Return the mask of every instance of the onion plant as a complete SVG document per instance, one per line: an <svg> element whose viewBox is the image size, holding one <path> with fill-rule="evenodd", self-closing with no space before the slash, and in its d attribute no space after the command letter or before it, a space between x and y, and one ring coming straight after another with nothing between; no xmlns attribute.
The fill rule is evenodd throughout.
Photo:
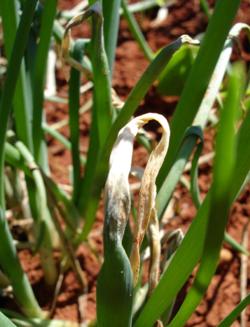
<svg viewBox="0 0 250 327"><path fill-rule="evenodd" d="M39 252L46 283L57 293L61 274L72 268L85 292L87 283L76 255L77 247L83 242L87 242L95 220L97 208L104 192L105 218L103 232L104 249L103 262L97 282L97 326L110 327L184 326L200 302L215 272L221 247L224 240L244 255L248 255L247 250L225 233L231 206L243 189L248 180L250 167L250 149L248 145L250 134L250 109L241 114L241 103L248 109L249 93L245 80L246 68L243 64L230 64L230 58L235 42L243 29L250 35L250 27L245 24L232 25L240 4L240 0L218 0L212 14L206 1L199 1L210 21L200 42L185 34L153 54L133 14L136 10L144 10L164 3L156 0L145 0L131 5L127 1L91 0L83 11L57 12L57 0L1 0L0 9L4 38L4 52L8 62L6 76L0 84L0 279L0 287L11 286L15 300L24 316L4 309L0 315L0 321L2 326L78 326L76 323L48 320L48 315L40 308L29 281L19 262L15 242L7 223L7 211L12 209L11 195L17 187L4 174L10 168L16 175L21 171L24 176L22 191L28 195L27 211L31 213L33 220L33 231L28 235L31 251ZM124 102L120 100L112 86L112 80L120 14L126 19L133 35L149 62L148 66ZM67 100L54 96L51 100L69 103L69 140L47 123L44 107L44 94L48 54L56 42L60 46L62 65L70 67L68 95ZM158 144L152 149L142 176L137 210L132 203L129 183L134 139L144 125L154 119L161 125L162 135ZM162 219L188 162L191 167L189 190L197 212L185 236L180 229L166 232L162 226ZM217 99L219 109L212 186L203 200L198 185L199 161L204 143L203 132L209 121L212 108ZM72 165L71 192L67 192L51 177L45 136L47 132L71 151ZM152 85L159 85L159 93L177 92L180 98L170 123L161 115L151 112L134 118L136 110ZM80 150L80 105L82 76L91 82L92 94L91 123L87 156L83 157ZM193 283L178 311L174 313L172 309L179 292L199 263ZM230 325L250 302L249 295L219 324L224 327ZM73 39L70 31L79 24L90 24L92 37ZM192 60L185 68L185 75L178 74L178 66L185 65L191 50ZM59 247L61 255L60 262L55 262L52 251ZM146 259L150 261L147 281L143 283ZM131 222L131 208L135 214ZM224 95L219 91L223 85Z"/></svg>

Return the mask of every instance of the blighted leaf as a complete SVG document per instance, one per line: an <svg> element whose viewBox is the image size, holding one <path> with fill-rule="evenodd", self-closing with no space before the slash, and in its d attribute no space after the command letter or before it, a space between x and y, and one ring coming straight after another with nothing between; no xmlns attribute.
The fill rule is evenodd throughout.
<svg viewBox="0 0 250 327"><path fill-rule="evenodd" d="M105 189L105 212L104 235L104 262L98 279L97 290L97 314L98 326L113 326L126 327L131 326L132 320L133 290L134 281L138 276L140 262L137 252L140 251L140 246L148 226L150 226L150 233L152 241L152 251L153 255L152 266L150 274L150 285L156 285L159 277L160 241L158 234L159 230L155 207L156 188L155 183L156 177L164 159L167 149L170 135L168 123L164 117L158 114L149 113L133 119L119 131L118 137L110 156L110 167ZM122 244L124 233L130 212L130 192L128 179L131 168L134 139L140 128L151 120L155 120L160 123L163 129L162 137L159 143L153 151L150 156L142 178L142 183L140 192L138 224L134 238L134 245L132 258L132 269L127 255Z"/></svg>

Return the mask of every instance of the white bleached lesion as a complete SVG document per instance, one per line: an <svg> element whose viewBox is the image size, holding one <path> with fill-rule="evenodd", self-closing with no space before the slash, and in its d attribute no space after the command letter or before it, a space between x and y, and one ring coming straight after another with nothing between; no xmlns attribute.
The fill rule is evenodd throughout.
<svg viewBox="0 0 250 327"><path fill-rule="evenodd" d="M141 128L151 120L157 121L161 126L163 130L161 140L151 153L142 177L141 186L139 196L138 217L137 224L135 228L133 245L130 259L135 285L138 279L140 266L140 247L146 232L149 231L149 236L151 240L151 269L150 273L152 282L152 287L157 284L159 276L160 244L159 228L157 214L155 206L156 190L156 179L165 157L168 148L170 133L168 122L161 114L149 113L137 117L132 120L120 130L115 144L110 157L110 167L105 189L106 209L106 215L109 226L107 226L109 235L113 240L119 237L121 242L129 215L130 209L130 193L128 177L131 169L134 139Z"/></svg>

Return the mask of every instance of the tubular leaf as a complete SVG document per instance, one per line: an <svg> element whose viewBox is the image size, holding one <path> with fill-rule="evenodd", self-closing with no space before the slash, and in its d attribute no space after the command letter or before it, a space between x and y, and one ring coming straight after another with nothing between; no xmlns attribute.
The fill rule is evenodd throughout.
<svg viewBox="0 0 250 327"><path fill-rule="evenodd" d="M138 24L133 15L130 11L128 7L127 0L121 0L121 6L123 10L123 13L127 21L132 34L135 39L138 43L142 50L146 58L150 61L154 58L154 54L152 50L150 48L142 33Z"/></svg>
<svg viewBox="0 0 250 327"><path fill-rule="evenodd" d="M158 178L158 186L161 187L175 159L184 134L188 126L190 126L196 115L204 95L218 59L223 47L231 25L236 14L238 8L240 4L240 0L218 0L216 4L213 15L210 20L207 30L196 59L188 78L173 117L171 124L172 135L170 141L170 146L169 151ZM225 16L225 7L227 9L227 13Z"/></svg>
<svg viewBox="0 0 250 327"><path fill-rule="evenodd" d="M69 123L70 131L71 151L73 171L73 193L72 197L75 204L79 194L79 190L81 175L80 159L79 144L80 139L79 120L80 95L80 76L81 76L79 71L72 67L70 72L69 89ZM77 61L81 62L83 55L82 42L76 41L74 45L73 52L73 58Z"/></svg>
<svg viewBox="0 0 250 327"><path fill-rule="evenodd" d="M137 327L151 327L154 322L171 303L172 300L177 294L191 273L201 256L202 252L202 248L204 243L206 227L208 218L209 203L211 198L211 192L209 192L201 206L184 239L177 251L165 273L163 274L158 286L146 304L134 325ZM246 117L242 124L238 134L238 139L236 153L236 164L232 180L230 196L231 204L240 191L250 169L250 148L248 145L250 134L250 112L248 112ZM180 273L176 275L176 273L177 268Z"/></svg>
<svg viewBox="0 0 250 327"><path fill-rule="evenodd" d="M189 291L187 296L179 311L169 325L171 327L184 325L187 320L201 300L203 295L206 290L215 271L217 264L220 249L223 241L224 233L229 213L231 203L230 196L232 180L234 173L235 147L235 137L234 126L237 115L237 111L240 106L240 102L243 88L242 82L243 70L238 67L233 72L230 81L227 98L221 115L219 131L216 141L216 155L215 159L213 183L211 191L211 195L206 232L202 257L199 269L192 287Z"/></svg>
<svg viewBox="0 0 250 327"><path fill-rule="evenodd" d="M27 44L30 28L36 4L37 1L28 1L25 7L16 35L9 62L7 73L7 77L5 82L0 104L0 118L1 116L0 125L0 184L0 203L3 209L4 207L4 201L3 180L4 154L4 150L5 136L7 129L8 118L10 114L14 95L17 82L22 60L23 55Z"/></svg>
<svg viewBox="0 0 250 327"><path fill-rule="evenodd" d="M250 305L250 294L248 294L237 306L218 326L219 327L230 327L240 314L246 307Z"/></svg>
<svg viewBox="0 0 250 327"><path fill-rule="evenodd" d="M102 0L103 4L104 27L104 34L105 48L108 61L109 65L109 70L112 78L112 73L114 60L115 56L115 52L117 41L119 22L120 15L119 14L120 4L121 0Z"/></svg>
<svg viewBox="0 0 250 327"><path fill-rule="evenodd" d="M103 30L103 25L102 8L99 1L98 1L88 9L89 15L92 15L92 32L93 36L92 39L91 58L93 69L93 79L95 87L93 97L93 102L92 119L90 135L90 142L84 178L82 179L80 189L81 198L79 196L78 206L81 213L85 214L85 207L88 206L90 199L90 193L89 191L92 186L93 178L98 161L97 158L111 128L113 111L111 99L111 83L109 69L104 47ZM84 225L89 224L88 220Z"/></svg>
<svg viewBox="0 0 250 327"><path fill-rule="evenodd" d="M16 131L18 136L20 140L26 144L31 151L33 149L32 130L31 121L32 107L30 99L33 97L30 91L29 81L26 75L26 69L25 64L23 59L20 68L19 77L17 81L16 89L14 95L13 103L14 107L14 114L16 122ZM4 0L0 2L0 7L2 11L2 20L4 36L4 45L7 57L10 62L11 54L15 39L16 32L18 27L19 20L18 13L18 4L16 0Z"/></svg>
<svg viewBox="0 0 250 327"><path fill-rule="evenodd" d="M41 154L41 150L43 137L42 126L42 116L43 108L44 90L45 74L46 70L48 53L50 45L53 25L56 12L57 0L46 0L44 6L42 17L41 27L34 67L33 92L33 117L32 132L34 144L34 157L38 163L43 163L45 158L40 158Z"/></svg>

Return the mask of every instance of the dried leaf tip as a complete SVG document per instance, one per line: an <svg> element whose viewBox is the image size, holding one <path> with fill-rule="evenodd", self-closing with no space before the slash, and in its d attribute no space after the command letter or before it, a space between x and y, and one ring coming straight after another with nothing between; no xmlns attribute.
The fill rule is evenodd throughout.
<svg viewBox="0 0 250 327"><path fill-rule="evenodd" d="M106 208L106 215L107 219L105 228L109 238L113 240L122 239L130 211L130 194L128 178L131 167L132 159L133 145L134 139L140 128L152 120L157 121L161 126L163 130L161 140L149 156L148 162L143 175L142 180L139 198L138 219L138 224L135 231L133 248L131 256L131 265L134 276L134 284L137 281L139 272L140 262L140 246L150 223L150 229L154 240L156 257L159 258L159 249L157 237L158 223L155 206L156 190L156 178L164 160L168 148L170 133L168 122L161 114L149 113L137 117L133 119L121 129L118 135L117 140L113 148L110 158L110 168L105 188ZM156 269L151 275L159 276ZM158 266L155 261L154 266Z"/></svg>
<svg viewBox="0 0 250 327"><path fill-rule="evenodd" d="M159 243L158 230L159 230L157 214L155 206L156 190L156 179L163 162L168 149L170 133L168 122L162 115L151 113L138 117L138 122L141 126L152 120L156 120L162 127L163 131L162 136L160 141L150 155L149 159L144 172L142 179L139 197L138 220L134 236L134 240L130 259L135 285L138 281L140 265L140 247L148 227L152 237L152 247L153 245L152 253L154 253L152 269L150 273L154 280L155 285L158 274L157 270L159 265L160 247Z"/></svg>

